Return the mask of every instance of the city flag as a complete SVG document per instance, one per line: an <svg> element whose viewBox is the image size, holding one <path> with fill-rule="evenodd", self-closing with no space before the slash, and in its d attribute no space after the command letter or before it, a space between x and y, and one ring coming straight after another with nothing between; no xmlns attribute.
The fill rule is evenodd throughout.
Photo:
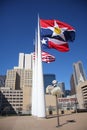
<svg viewBox="0 0 87 130"><path fill-rule="evenodd" d="M67 42L55 39L56 38L51 38L45 37L41 39L42 47L42 49L48 48L51 49L49 48L55 49L61 52L65 52L69 51L69 47Z"/></svg>
<svg viewBox="0 0 87 130"><path fill-rule="evenodd" d="M65 23L58 20L46 20L40 19L40 29L41 37L46 37L53 38L63 41L73 41L75 38L75 29L71 26L70 25Z"/></svg>
<svg viewBox="0 0 87 130"><path fill-rule="evenodd" d="M48 63L55 61L55 57L47 52L43 51L42 52L42 61ZM33 57L35 60L35 53L33 53Z"/></svg>

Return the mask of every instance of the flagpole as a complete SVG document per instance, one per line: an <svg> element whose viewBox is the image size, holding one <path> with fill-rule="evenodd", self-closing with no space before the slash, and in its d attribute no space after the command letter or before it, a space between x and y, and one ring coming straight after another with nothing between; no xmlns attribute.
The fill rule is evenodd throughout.
<svg viewBox="0 0 87 130"><path fill-rule="evenodd" d="M35 102L34 98L35 94L35 81L34 83L35 77L35 62L33 58L33 52L32 54L32 115L35 115Z"/></svg>
<svg viewBox="0 0 87 130"><path fill-rule="evenodd" d="M35 84L35 94L34 98L35 102L35 111L34 115L37 116L37 111L38 107L37 109L38 99L38 83L37 85L38 76L37 78L38 66L37 67L38 62L37 64L38 59L37 56L38 58L37 49L37 33L36 31L35 38L35 82L34 80Z"/></svg>
<svg viewBox="0 0 87 130"><path fill-rule="evenodd" d="M42 62L41 49L40 36L40 29L39 25L40 27L39 22L39 15L38 17L38 51L37 49L38 53L38 74L37 72L38 76L38 81L37 79L38 87L38 105L37 103L38 107L38 110L37 117L46 117L45 104L45 99L44 88L43 75Z"/></svg>
<svg viewBox="0 0 87 130"><path fill-rule="evenodd" d="M35 31L35 39L34 43L35 47L34 52L32 56L33 69L32 78L32 114L33 116L37 116L37 96L38 98L37 93L37 88L38 90L37 85L37 34Z"/></svg>

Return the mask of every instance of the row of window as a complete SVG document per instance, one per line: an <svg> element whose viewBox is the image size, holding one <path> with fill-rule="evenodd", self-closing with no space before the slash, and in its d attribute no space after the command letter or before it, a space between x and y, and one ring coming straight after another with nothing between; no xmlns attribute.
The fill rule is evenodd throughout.
<svg viewBox="0 0 87 130"><path fill-rule="evenodd" d="M17 97L22 96L24 95L19 94L21 95L18 95L14 94L16 95L10 94L9 95L7 94L3 96L6 96L4 97L13 96L19 96Z"/></svg>
<svg viewBox="0 0 87 130"><path fill-rule="evenodd" d="M8 99L13 100L22 100L23 98L24 97L14 98L3 98L5 97L1 98L1 100L10 100Z"/></svg>
<svg viewBox="0 0 87 130"><path fill-rule="evenodd" d="M24 92L22 91L17 91L19 90L15 91L1 91L4 93L19 93L19 94Z"/></svg>

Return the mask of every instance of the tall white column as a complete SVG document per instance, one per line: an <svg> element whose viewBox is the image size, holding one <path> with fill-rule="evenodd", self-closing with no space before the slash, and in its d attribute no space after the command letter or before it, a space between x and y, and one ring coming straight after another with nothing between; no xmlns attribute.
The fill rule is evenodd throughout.
<svg viewBox="0 0 87 130"><path fill-rule="evenodd" d="M35 95L35 81L34 83L35 79L35 60L33 58L33 52L32 55L32 115L35 115L35 99L33 98L37 97Z"/></svg>
<svg viewBox="0 0 87 130"><path fill-rule="evenodd" d="M37 34L35 34L35 44L34 42L35 46L35 52L33 54L33 60L32 58L33 64L33 72L32 85L32 114L33 116L37 116L37 111L38 107L37 109L38 99L38 89L37 80L38 76L37 78L37 71L38 73L37 68L38 70L37 63L37 59L38 61L37 56Z"/></svg>
<svg viewBox="0 0 87 130"><path fill-rule="evenodd" d="M39 22L39 16L38 18L38 40L37 38L38 42L38 48L37 46L38 50L37 48L38 54L38 74L37 72L38 76L37 74L38 78L37 82L38 84L38 105L37 103L38 107L38 110L37 117L46 117L45 104L45 99L44 88L43 75L42 61L41 50L40 36L40 29L39 25L40 27Z"/></svg>

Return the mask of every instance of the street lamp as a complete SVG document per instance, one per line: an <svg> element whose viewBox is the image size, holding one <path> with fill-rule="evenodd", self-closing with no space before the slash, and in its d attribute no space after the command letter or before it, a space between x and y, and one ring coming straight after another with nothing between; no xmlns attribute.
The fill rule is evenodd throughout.
<svg viewBox="0 0 87 130"><path fill-rule="evenodd" d="M55 79L55 83L54 81L52 82L55 87L54 88L53 90L52 88L51 94L55 96L56 98L56 103L57 115L57 122L58 126L57 127L61 126L60 125L59 120L59 107L57 98L61 96L62 93L60 87L58 87L58 83Z"/></svg>

